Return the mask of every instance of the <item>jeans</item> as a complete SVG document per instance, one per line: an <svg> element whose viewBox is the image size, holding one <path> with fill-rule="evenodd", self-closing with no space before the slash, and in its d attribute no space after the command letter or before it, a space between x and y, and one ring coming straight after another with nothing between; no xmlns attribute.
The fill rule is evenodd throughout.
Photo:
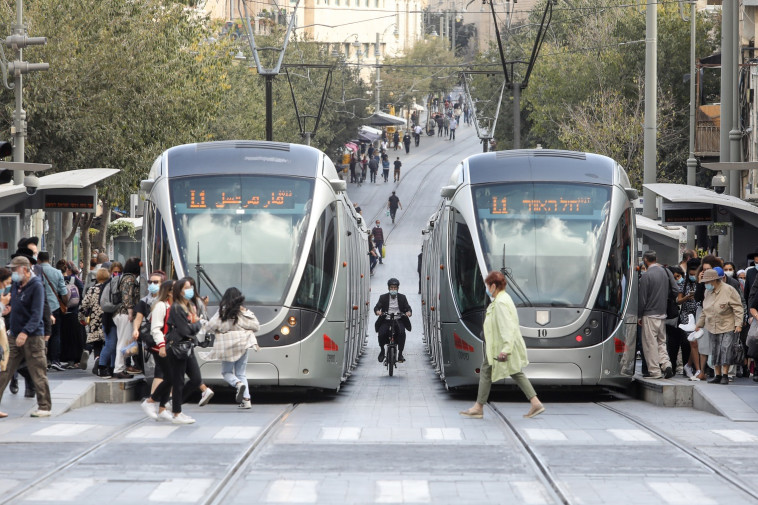
<svg viewBox="0 0 758 505"><path fill-rule="evenodd" d="M99 362L100 366L106 366L113 369L115 365L117 338L118 340L117 329L114 324L110 329L111 330L106 332L104 328L105 343L100 354Z"/></svg>
<svg viewBox="0 0 758 505"><path fill-rule="evenodd" d="M375 247L378 257L378 261L381 265L383 263L382 259L382 255L383 241L381 240L375 240Z"/></svg>
<svg viewBox="0 0 758 505"><path fill-rule="evenodd" d="M221 361L223 379L233 387L236 387L237 383L242 382L247 388L248 386L248 382L246 376L246 368L248 356L248 350L245 350L239 359L233 362L231 361ZM248 388L246 390L244 399L249 400L250 396Z"/></svg>

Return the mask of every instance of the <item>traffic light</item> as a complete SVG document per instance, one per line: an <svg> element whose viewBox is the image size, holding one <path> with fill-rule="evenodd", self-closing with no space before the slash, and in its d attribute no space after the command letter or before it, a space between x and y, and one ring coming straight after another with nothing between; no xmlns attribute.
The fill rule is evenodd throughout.
<svg viewBox="0 0 758 505"><path fill-rule="evenodd" d="M12 155L13 146L11 142L2 141L0 144L0 159L6 158ZM13 177L13 170L2 170L0 173L0 184L5 184L11 182Z"/></svg>

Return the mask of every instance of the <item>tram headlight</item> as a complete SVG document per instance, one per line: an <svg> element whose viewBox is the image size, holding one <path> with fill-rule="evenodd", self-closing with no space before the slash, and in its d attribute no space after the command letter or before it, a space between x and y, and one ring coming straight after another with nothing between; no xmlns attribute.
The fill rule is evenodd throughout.
<svg viewBox="0 0 758 505"><path fill-rule="evenodd" d="M280 329L280 333L285 336L289 335L290 331L290 328L287 326L282 326Z"/></svg>

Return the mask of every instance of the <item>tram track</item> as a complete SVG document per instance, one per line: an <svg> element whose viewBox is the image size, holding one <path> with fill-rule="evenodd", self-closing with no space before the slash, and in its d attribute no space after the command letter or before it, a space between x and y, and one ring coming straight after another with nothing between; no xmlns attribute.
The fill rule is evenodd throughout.
<svg viewBox="0 0 758 505"><path fill-rule="evenodd" d="M522 451L535 469L535 472L549 494L554 503L560 503L564 505L572 505L572 502L561 487L557 478L551 470L548 465L532 447L511 421L492 403L486 404L493 412L498 419L504 424L517 440Z"/></svg>
<svg viewBox="0 0 758 505"><path fill-rule="evenodd" d="M401 176L400 181L392 188L399 188L403 181L411 175L416 175L416 169L429 160L438 156L439 154L455 147L456 143L450 142L446 147L433 153L414 164L414 168L408 168ZM413 194L406 204L402 214L396 219L395 226L385 234L385 243L386 245L389 237L397 226L404 218L417 198L422 189L426 186L423 184L418 184ZM424 180L437 168L442 165L449 162L450 158L456 153L454 152L443 160L427 168L421 179ZM371 220L367 221L369 225L384 215L386 207L386 202L385 200ZM460 160L466 157L463 155ZM392 167L389 172L393 172Z"/></svg>
<svg viewBox="0 0 758 505"><path fill-rule="evenodd" d="M254 457L266 443L272 439L276 432L284 423L293 411L297 408L299 404L289 404L286 408L261 431L247 446L245 450L234 462L226 474L199 503L206 505L214 505L225 503L228 494L234 486L237 481L244 476L245 471L255 459Z"/></svg>
<svg viewBox="0 0 758 505"><path fill-rule="evenodd" d="M254 457L259 451L270 439L299 404L293 403L284 406L283 410L258 433L246 446L243 452L235 459L226 472L197 503L205 505L224 503L224 499L235 483L242 475ZM76 465L90 455L127 436L136 429L141 427L150 421L146 416L117 430L106 437L92 444L82 451L47 470L42 474L25 483L20 487L0 497L0 505L16 503L26 494L40 489L60 477L62 473Z"/></svg>
<svg viewBox="0 0 758 505"><path fill-rule="evenodd" d="M0 498L0 505L12 503L18 498L31 491L52 480L60 473L73 466L86 457L113 441L125 435L145 422L148 418L140 418L140 419L118 430L101 440L89 446L88 448L35 478L21 487Z"/></svg>
<svg viewBox="0 0 758 505"><path fill-rule="evenodd" d="M726 468L714 460L693 447L689 447L670 436L662 430L651 426L639 418L635 416L603 402L595 402L595 404L624 418L651 434L667 443L694 460L703 467L710 473L715 474L730 485L737 488L754 500L758 500L758 491L740 479L734 476L734 471Z"/></svg>

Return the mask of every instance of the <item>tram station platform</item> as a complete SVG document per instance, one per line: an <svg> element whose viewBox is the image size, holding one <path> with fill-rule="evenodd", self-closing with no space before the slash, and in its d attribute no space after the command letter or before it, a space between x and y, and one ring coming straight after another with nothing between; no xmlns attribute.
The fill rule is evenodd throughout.
<svg viewBox="0 0 758 505"><path fill-rule="evenodd" d="M749 378L736 378L729 385L709 384L705 381L692 381L679 375L669 379L647 379L637 372L628 392L634 397L660 407L683 407L711 413L738 422L749 422L758 421L758 383ZM53 416L58 416L75 409L98 403L115 404L139 401L147 388L142 375L129 379L101 379L93 375L90 371L68 370L63 372L47 372L53 403ZM3 396L3 410L14 416L26 416L36 408L36 399L24 397L24 379L19 377L19 391L15 396L7 389Z"/></svg>
<svg viewBox="0 0 758 505"><path fill-rule="evenodd" d="M102 379L92 374L91 366L86 370L48 371L47 375L50 387L52 402L52 416L58 416L72 410L88 406L97 403L123 403L140 400L145 387L145 381L143 376L139 375L131 379ZM7 388L2 397L2 410L13 416L22 416L27 415L36 409L36 398L24 398L25 380L20 376L18 381L19 391L14 395Z"/></svg>
<svg viewBox="0 0 758 505"><path fill-rule="evenodd" d="M691 381L685 377L678 375L670 379L647 379L636 373L631 388L632 395L637 398L662 407L689 407L725 417L732 421L744 422L758 421L758 383L749 378L736 378L729 385L709 384L705 381Z"/></svg>

